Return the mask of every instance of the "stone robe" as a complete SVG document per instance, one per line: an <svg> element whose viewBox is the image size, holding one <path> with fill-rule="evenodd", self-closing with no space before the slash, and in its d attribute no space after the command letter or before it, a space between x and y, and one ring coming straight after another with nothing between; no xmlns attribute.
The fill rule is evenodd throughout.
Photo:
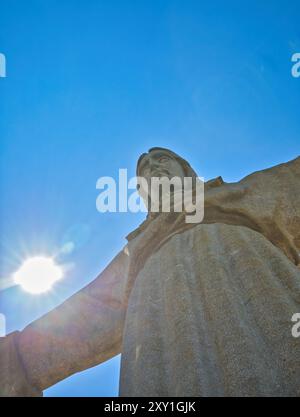
<svg viewBox="0 0 300 417"><path fill-rule="evenodd" d="M129 237L129 242L97 279L54 310L19 332L9 335L0 342L0 388L2 395L38 395L46 388L74 373L100 363L122 352L120 384L120 396L300 396L300 339L292 336L292 316L300 311L300 157L292 161L249 175L238 183L226 184L220 178L206 184L204 220L199 224L185 224L184 213L163 213L147 221Z"/></svg>

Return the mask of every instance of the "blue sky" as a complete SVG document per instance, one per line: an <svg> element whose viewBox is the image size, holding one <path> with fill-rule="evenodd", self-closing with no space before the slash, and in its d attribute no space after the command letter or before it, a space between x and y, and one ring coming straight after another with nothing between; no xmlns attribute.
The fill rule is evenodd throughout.
<svg viewBox="0 0 300 417"><path fill-rule="evenodd" d="M241 1L112 0L34 1L0 0L0 52L5 54L7 62L7 78L0 78L0 193L1 234L0 259L0 279L8 278L19 266L25 256L43 253L51 255L70 237L76 242L75 251L60 260L70 267L64 279L45 295L33 296L14 286L0 293L0 312L6 315L8 332L21 328L51 309L92 280L125 244L125 236L143 220L144 214L119 213L101 214L96 211L95 203L98 192L94 186L101 175L117 177L119 168L128 168L129 176L134 176L136 160L141 153L154 146L168 147L186 158L200 175L207 179L222 175L225 181L236 181L250 173L294 158L299 155L300 116L300 78L291 77L291 55L300 51L299 1ZM74 376L45 391L45 395L95 395L117 395L120 357Z"/></svg>

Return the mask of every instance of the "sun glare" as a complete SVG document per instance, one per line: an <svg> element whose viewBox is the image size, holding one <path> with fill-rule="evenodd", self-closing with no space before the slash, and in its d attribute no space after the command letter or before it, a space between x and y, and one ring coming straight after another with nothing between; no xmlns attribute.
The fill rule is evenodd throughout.
<svg viewBox="0 0 300 417"><path fill-rule="evenodd" d="M52 258L48 257L41 256L37 256L28 259L22 264L18 271L16 271L13 278L15 283L20 285L25 291L35 294L39 294L47 291L51 289L54 283L59 280L63 277L63 272L61 267L56 264Z"/></svg>

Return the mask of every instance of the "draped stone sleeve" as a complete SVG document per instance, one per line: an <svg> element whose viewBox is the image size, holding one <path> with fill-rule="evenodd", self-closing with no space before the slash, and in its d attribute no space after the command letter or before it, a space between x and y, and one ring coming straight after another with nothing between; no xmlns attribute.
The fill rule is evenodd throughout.
<svg viewBox="0 0 300 417"><path fill-rule="evenodd" d="M292 262L299 266L300 260L300 157L293 160L262 171L255 172L236 183L226 183L216 188L208 189L205 193L205 212L204 223L219 223L244 225L261 233L270 240L273 244L281 249Z"/></svg>
<svg viewBox="0 0 300 417"><path fill-rule="evenodd" d="M75 373L96 365L107 360L120 353L126 308L123 302L128 258L123 249L108 266L93 282L71 297L61 305L31 324L22 331L11 334L1 340L0 347L0 392L2 396L11 396L42 395L43 390L63 379Z"/></svg>

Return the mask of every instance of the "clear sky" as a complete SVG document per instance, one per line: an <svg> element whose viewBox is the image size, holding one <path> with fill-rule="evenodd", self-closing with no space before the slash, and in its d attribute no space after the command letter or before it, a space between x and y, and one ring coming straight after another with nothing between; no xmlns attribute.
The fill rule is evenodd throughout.
<svg viewBox="0 0 300 417"><path fill-rule="evenodd" d="M117 177L119 168L128 168L130 177L134 175L136 160L141 153L154 146L168 147L186 158L200 175L207 180L222 174L224 181L235 181L252 172L295 158L300 152L300 79L291 76L291 55L300 51L300 1L254 0L250 1L128 0L43 0L0 0L0 52L5 54L7 62L7 78L0 78L0 137L1 145L0 210L1 218L0 279L6 279L17 269L25 256L56 253L68 239L74 240L75 249L71 254L61 256L61 262L69 266L64 279L45 295L31 295L15 286L0 292L0 312L7 316L7 332L22 328L60 303L92 280L125 244L125 236L143 220L145 214L119 213L102 214L96 211L96 181L101 176ZM71 377L46 391L45 395L117 396L120 357Z"/></svg>

